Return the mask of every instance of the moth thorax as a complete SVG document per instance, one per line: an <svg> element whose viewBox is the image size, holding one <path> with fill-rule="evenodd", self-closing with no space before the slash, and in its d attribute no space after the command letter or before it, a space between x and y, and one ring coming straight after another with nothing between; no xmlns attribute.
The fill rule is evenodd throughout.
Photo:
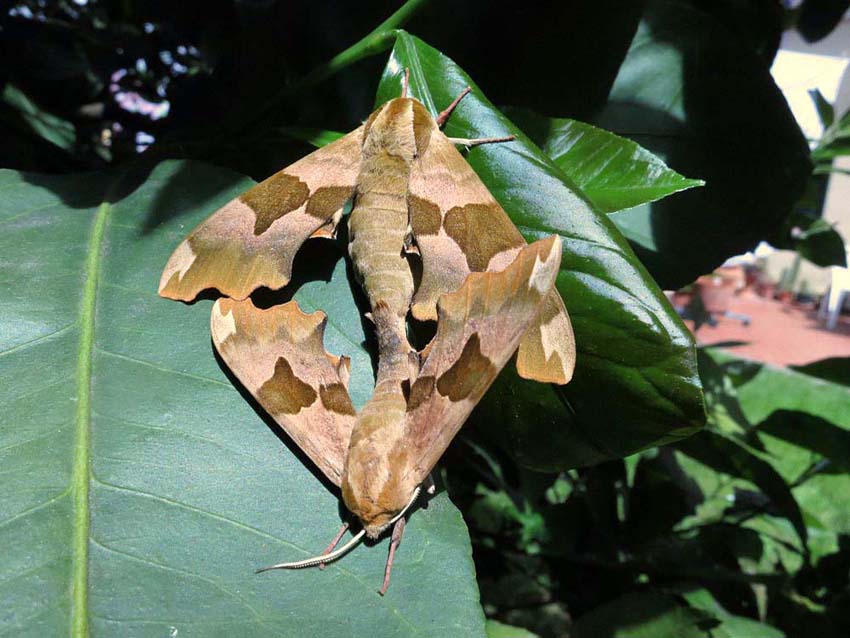
<svg viewBox="0 0 850 638"><path fill-rule="evenodd" d="M417 153L417 147L414 129L412 100L406 99L397 99L389 102L380 109L369 124L363 146L364 159L383 154L398 158L409 164L415 157Z"/></svg>

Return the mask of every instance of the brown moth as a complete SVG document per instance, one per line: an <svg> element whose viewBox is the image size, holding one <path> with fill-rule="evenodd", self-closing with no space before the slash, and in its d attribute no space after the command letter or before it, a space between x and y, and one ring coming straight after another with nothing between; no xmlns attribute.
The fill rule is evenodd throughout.
<svg viewBox="0 0 850 638"><path fill-rule="evenodd" d="M363 529L345 546L333 552L347 525L320 557L266 568L298 568L324 564L341 556L365 535L374 539L394 524L383 594L387 589L393 557L404 527L404 517L439 458L496 376L516 351L518 373L527 379L564 384L571 378L575 357L573 334L565 307L554 286L561 260L561 241L556 235L528 245L454 145L469 146L512 139L448 139L439 129L469 88L435 119L418 100L407 97L407 74L401 96L379 107L361 127L254 186L201 223L176 249L162 273L160 295L189 302L205 289L217 288L224 296L213 305L211 323L212 340L223 359L253 396L340 491L346 507L359 519ZM374 394L358 413L348 394L349 359L327 353L322 342L326 315L303 313L295 301L261 310L248 297L259 287L278 289L289 283L294 255L308 237L333 237L347 201L354 200L349 219L349 252L358 278L368 298L378 343L378 367ZM419 320L437 320L436 335L420 353L407 341L407 314ZM421 259L421 279L416 286L410 262Z"/></svg>

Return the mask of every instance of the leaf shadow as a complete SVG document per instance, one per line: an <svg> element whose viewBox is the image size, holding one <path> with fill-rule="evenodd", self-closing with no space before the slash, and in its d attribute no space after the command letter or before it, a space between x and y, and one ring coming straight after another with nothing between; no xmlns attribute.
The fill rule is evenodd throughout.
<svg viewBox="0 0 850 638"><path fill-rule="evenodd" d="M139 236L146 236L169 219L180 216L186 210L200 206L216 198L219 194L228 190L236 184L246 180L245 176L237 172L192 161L182 161L176 171L172 172L164 185L157 193L141 225ZM216 179L209 179L206 174L215 170ZM174 206L175 202L185 202L186 206ZM185 197L190 192L191 197Z"/></svg>
<svg viewBox="0 0 850 638"><path fill-rule="evenodd" d="M74 209L87 209L94 208L104 203L113 204L129 196L146 182L155 164L150 162L137 161L123 169L112 169L104 173L84 173L76 175L74 179L68 179L69 175L63 174L58 175L33 173L21 173L22 178L31 185L48 190L60 198L65 206Z"/></svg>

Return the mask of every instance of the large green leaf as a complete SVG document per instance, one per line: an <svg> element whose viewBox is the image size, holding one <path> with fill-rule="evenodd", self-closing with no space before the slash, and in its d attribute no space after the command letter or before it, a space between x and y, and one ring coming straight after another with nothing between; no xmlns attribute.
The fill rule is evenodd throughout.
<svg viewBox="0 0 850 638"><path fill-rule="evenodd" d="M480 93L477 88L461 102L446 126L447 134L459 137L518 135L516 142L473 148L467 160L529 241L557 232L564 238L564 255L557 285L572 317L578 351L575 379L566 387L557 387L521 380L509 365L472 418L482 430L501 439L524 464L540 469L561 468L596 462L690 434L703 424L704 412L692 337L609 219L591 207L563 173ZM401 31L378 90L378 103L398 95L403 68L410 68L412 94L436 114L472 81L455 63L423 42Z"/></svg>
<svg viewBox="0 0 850 638"><path fill-rule="evenodd" d="M211 211L250 185L251 181L203 164L169 162L140 174L45 177L0 171L0 281L6 293L0 303L0 465L0 541L4 558L0 571L0 634L26 636L319 636L339 634L393 636L484 636L484 628L467 532L459 513L442 493L412 515L387 597L378 596L388 543L359 549L327 569L254 575L253 568L281 560L302 558L321 550L340 524L338 500L301 456L282 442L216 362L209 340L209 300L188 306L160 299L155 293L162 265L185 233ZM295 264L303 283L295 297L306 311L322 307L329 315L327 349L352 356L352 394L361 404L371 391L372 363L363 347L364 333L339 244L317 242ZM166 221L148 230L148 220L166 217Z"/></svg>
<svg viewBox="0 0 850 638"><path fill-rule="evenodd" d="M593 119L595 124L634 140L663 159L680 173L705 180L707 186L612 215L656 280L666 288L677 288L710 271L729 257L747 251L779 227L802 192L810 171L809 148L782 94L769 74L769 61L753 45L753 38L740 30L740 3L702 3L685 0L650 0L606 102Z"/></svg>
<svg viewBox="0 0 850 638"><path fill-rule="evenodd" d="M566 118L549 118L524 109L509 109L507 113L557 165L572 181L599 211L610 213L658 200L680 191L704 185L702 180L687 178L666 166L662 160L632 141L586 123Z"/></svg>

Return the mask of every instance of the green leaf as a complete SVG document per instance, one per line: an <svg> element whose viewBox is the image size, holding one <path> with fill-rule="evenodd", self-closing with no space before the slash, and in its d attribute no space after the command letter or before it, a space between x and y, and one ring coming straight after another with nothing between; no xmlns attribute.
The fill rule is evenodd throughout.
<svg viewBox="0 0 850 638"><path fill-rule="evenodd" d="M692 590L679 592L682 597L693 607L712 615L716 619L720 621L720 625L712 629L711 638L785 638L785 633L775 628L752 619L732 614L723 607L708 590L700 588Z"/></svg>
<svg viewBox="0 0 850 638"><path fill-rule="evenodd" d="M707 185L652 204L611 215L659 284L666 289L676 289L712 270L729 257L749 250L781 224L802 192L810 171L809 147L769 71L768 62L753 48L751 38L733 27L737 9L718 7L717 13L731 13L726 25L700 3L677 0L651 0L611 89L607 104L593 117L594 124L630 138L684 174L703 178Z"/></svg>
<svg viewBox="0 0 850 638"><path fill-rule="evenodd" d="M720 473L745 480L758 487L770 500L777 513L790 521L803 544L807 543L808 531L799 507L786 481L764 456L756 450L748 446L739 438L716 431L706 430L676 444L677 449L692 458Z"/></svg>
<svg viewBox="0 0 850 638"><path fill-rule="evenodd" d="M287 126L289 127L277 127L276 131L294 139L306 142L318 148L330 143L343 136L345 134L335 131L306 127Z"/></svg>
<svg viewBox="0 0 850 638"><path fill-rule="evenodd" d="M823 161L830 160L836 157L850 154L850 111L846 111L838 121L834 121L825 131L819 142L817 147L812 151L812 158L817 161Z"/></svg>
<svg viewBox="0 0 850 638"><path fill-rule="evenodd" d="M800 255L816 265L823 267L835 266L846 267L846 252L844 239L837 231L835 227L824 219L817 219L802 232L796 243L796 249Z"/></svg>
<svg viewBox="0 0 850 638"><path fill-rule="evenodd" d="M658 592L647 591L629 593L599 607L580 617L573 627L571 638L679 638L706 638L711 635L707 630L718 624L711 615L688 606L675 596Z"/></svg>
<svg viewBox="0 0 850 638"><path fill-rule="evenodd" d="M791 369L807 376L816 377L837 384L850 386L850 357L834 357L798 366L790 366Z"/></svg>
<svg viewBox="0 0 850 638"><path fill-rule="evenodd" d="M489 619L486 622L486 632L487 638L538 638L537 634L535 634L521 627L517 627Z"/></svg>
<svg viewBox="0 0 850 638"><path fill-rule="evenodd" d="M464 98L446 125L447 134L460 137L518 135L516 142L473 148L466 159L528 240L534 240L556 232L564 238L564 255L557 285L571 315L578 349L574 381L562 388L519 379L512 366L507 366L472 418L482 432L497 437L525 465L539 469L560 469L626 455L635 450L688 435L700 427L704 420L701 388L697 377L692 336L606 216L593 209L579 194L568 178L476 89L468 76L448 58L411 35L401 31L378 90L378 103L399 95L402 70L409 67L411 93L435 114L470 84L473 93Z"/></svg>
<svg viewBox="0 0 850 638"><path fill-rule="evenodd" d="M751 423L760 423L776 410L800 411L820 417L850 430L850 389L835 368L845 368L841 361L826 360L793 370L738 358L718 350L710 349L708 354L738 377L736 390L743 410ZM833 369L828 378L824 370L828 367Z"/></svg>
<svg viewBox="0 0 850 638"><path fill-rule="evenodd" d="M850 139L842 137L832 139L828 142L822 141L818 147L812 151L812 159L818 162L830 161L835 158L850 155Z"/></svg>
<svg viewBox="0 0 850 638"><path fill-rule="evenodd" d="M686 178L666 166L662 160L632 141L586 123L564 118L548 118L524 109L509 109L507 113L555 163L600 212L610 213L658 200L677 192L704 185L702 180Z"/></svg>
<svg viewBox="0 0 850 638"><path fill-rule="evenodd" d="M817 87L808 91L819 117L822 127L826 129L833 124L835 115L833 106L823 95Z"/></svg>
<svg viewBox="0 0 850 638"><path fill-rule="evenodd" d="M65 151L71 151L76 141L76 134L74 126L68 121L55 116L39 108L30 98L14 85L7 83L0 96L0 103L7 107L11 107L14 117L13 125L23 127L36 136Z"/></svg>
<svg viewBox="0 0 850 638"><path fill-rule="evenodd" d="M0 318L0 464L0 542L5 556L0 569L0 633L18 636L245 636L325 636L332 634L399 636L484 636L484 626L467 532L459 513L442 493L411 516L387 597L379 597L388 541L360 548L325 570L253 574L255 568L281 560L303 558L321 551L340 525L339 499L240 393L215 358L209 338L209 299L189 306L161 299L155 294L160 273L169 254L192 226L253 183L230 172L197 163L167 162L147 174L131 172L121 177L95 174L52 177L0 171L0 255L0 280L5 291ZM359 404L371 393L372 366L343 258L344 246L317 241L295 264L303 283L294 297L307 312L321 307L328 312L327 349L352 356L351 392ZM148 219L164 217L158 208L169 212L164 222L149 230Z"/></svg>

